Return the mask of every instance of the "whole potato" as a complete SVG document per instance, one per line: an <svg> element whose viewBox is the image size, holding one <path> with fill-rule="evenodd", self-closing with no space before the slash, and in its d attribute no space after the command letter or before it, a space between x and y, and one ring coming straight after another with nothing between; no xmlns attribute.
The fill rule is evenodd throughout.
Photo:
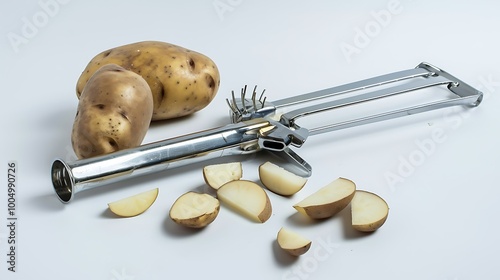
<svg viewBox="0 0 500 280"><path fill-rule="evenodd" d="M81 75L77 83L76 96L80 97L84 87L94 72L102 66L111 63L119 65L140 75L146 80L152 90L154 105L153 120L169 119L187 115L200 110L208 105L216 95L220 82L220 77L218 69L214 62L205 55L169 43L154 41L144 41L121 46L104 51L93 58Z"/></svg>
<svg viewBox="0 0 500 280"><path fill-rule="evenodd" d="M114 64L110 64L102 67L93 74L83 89L80 98L71 136L73 148L78 158L87 158L141 145L151 122L153 109L153 100L150 88L146 82L140 75Z"/></svg>

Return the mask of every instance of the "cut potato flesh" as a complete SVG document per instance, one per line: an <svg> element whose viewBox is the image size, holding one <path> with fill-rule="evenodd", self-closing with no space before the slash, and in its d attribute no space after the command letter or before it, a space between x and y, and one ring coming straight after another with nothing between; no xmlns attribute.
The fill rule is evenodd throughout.
<svg viewBox="0 0 500 280"><path fill-rule="evenodd" d="M279 246L288 253L294 256L298 256L303 254L307 252L311 246L312 242L308 239L297 233L288 229L281 228L277 236L277 241Z"/></svg>
<svg viewBox="0 0 500 280"><path fill-rule="evenodd" d="M242 176L242 166L240 162L230 162L232 163L217 164L205 166L203 169L203 174L205 182L211 187L217 190L219 188L226 183L235 180L239 180Z"/></svg>
<svg viewBox="0 0 500 280"><path fill-rule="evenodd" d="M108 204L110 211L119 216L125 217L129 217L136 216L146 211L155 201L157 197L159 192L158 188L151 190L122 199Z"/></svg>
<svg viewBox="0 0 500 280"><path fill-rule="evenodd" d="M385 200L379 196L373 193L365 191L357 190L351 202L352 226L357 230L365 232L371 232L376 230L382 226L385 222L388 216L389 207Z"/></svg>
<svg viewBox="0 0 500 280"><path fill-rule="evenodd" d="M297 211L313 219L321 219L331 217L345 208L351 202L356 190L356 186L353 181L343 178L338 178L293 206Z"/></svg>
<svg viewBox="0 0 500 280"><path fill-rule="evenodd" d="M220 205L217 199L207 194L192 192L187 192L178 198L171 207L169 214L171 219L178 224L194 228L202 228L213 222L219 213Z"/></svg>
<svg viewBox="0 0 500 280"><path fill-rule="evenodd" d="M278 194L287 196L295 194L303 188L307 181L307 179L290 172L279 166L270 162L267 162L259 166L259 176L261 181L264 186L273 192Z"/></svg>
<svg viewBox="0 0 500 280"><path fill-rule="evenodd" d="M238 180L236 181L232 181L225 184L217 190L217 197L225 204L241 215L245 216L254 221L263 223L269 219L272 213L272 207L268 196L264 189L254 182L243 180Z"/></svg>

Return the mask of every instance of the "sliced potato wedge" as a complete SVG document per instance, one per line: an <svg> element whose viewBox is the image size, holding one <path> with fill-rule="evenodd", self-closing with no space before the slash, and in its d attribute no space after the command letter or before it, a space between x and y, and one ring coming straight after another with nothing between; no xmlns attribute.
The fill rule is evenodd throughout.
<svg viewBox="0 0 500 280"><path fill-rule="evenodd" d="M190 191L182 195L175 201L170 210L169 215L173 221L181 225L193 228L200 228L205 227L214 221L219 212L220 206L219 200L207 194Z"/></svg>
<svg viewBox="0 0 500 280"><path fill-rule="evenodd" d="M267 162L259 166L259 176L261 181L264 186L273 192L281 195L288 196L295 194L303 188L307 181L307 179L290 172L279 166L270 162Z"/></svg>
<svg viewBox="0 0 500 280"><path fill-rule="evenodd" d="M385 222L388 216L389 209L388 205L384 199L377 195L373 193L367 191L357 190L351 202L352 225L354 229L364 232L371 232L376 230L382 226Z"/></svg>
<svg viewBox="0 0 500 280"><path fill-rule="evenodd" d="M345 208L350 202L354 196L357 187L353 181L343 178L338 178L293 206L297 211L313 219L322 219L331 217Z"/></svg>
<svg viewBox="0 0 500 280"><path fill-rule="evenodd" d="M269 219L272 213L272 206L266 191L259 185L253 182L245 180L237 180L235 181L231 181L220 187L217 191L217 196L222 203L228 206L238 213L256 222L263 223Z"/></svg>
<svg viewBox="0 0 500 280"><path fill-rule="evenodd" d="M216 190L226 183L235 180L241 179L242 175L242 166L241 162L231 162L229 163L217 164L205 166L203 169L203 176L206 183L211 187Z"/></svg>
<svg viewBox="0 0 500 280"><path fill-rule="evenodd" d="M136 216L144 212L151 207L151 205L155 202L160 189L156 188L151 190L128 197L114 202L108 203L109 210L118 216L125 217L129 217Z"/></svg>
<svg viewBox="0 0 500 280"><path fill-rule="evenodd" d="M299 256L305 253L311 248L312 241L295 232L285 228L281 228L277 235L277 241L279 246L288 253L294 256Z"/></svg>

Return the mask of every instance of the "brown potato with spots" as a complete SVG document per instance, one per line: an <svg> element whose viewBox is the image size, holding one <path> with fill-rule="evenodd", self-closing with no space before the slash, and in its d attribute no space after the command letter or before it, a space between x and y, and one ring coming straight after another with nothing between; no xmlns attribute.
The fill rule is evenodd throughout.
<svg viewBox="0 0 500 280"><path fill-rule="evenodd" d="M216 64L208 57L200 53L175 45L163 42L153 41L144 41L121 46L104 51L93 58L81 75L77 83L76 96L80 97L84 87L94 72L104 65L112 63L119 65L140 75L146 80L152 90L154 105L153 120L164 120L188 115L200 110L208 105L214 98L218 90L220 82L220 76Z"/></svg>
<svg viewBox="0 0 500 280"><path fill-rule="evenodd" d="M82 90L73 127L71 139L73 148L78 158L86 158L109 153L128 148L139 146L144 138L151 122L153 110L153 100L150 88L147 83L140 75L113 64L109 64L96 71Z"/></svg>

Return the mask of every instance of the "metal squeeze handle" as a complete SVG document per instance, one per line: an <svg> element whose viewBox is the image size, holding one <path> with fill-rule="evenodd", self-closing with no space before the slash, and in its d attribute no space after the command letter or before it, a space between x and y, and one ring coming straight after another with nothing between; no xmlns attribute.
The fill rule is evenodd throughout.
<svg viewBox="0 0 500 280"><path fill-rule="evenodd" d="M349 92L375 87L401 81L408 81L407 83L370 92L323 103L318 105L308 106L283 114L280 121L286 126L293 127L297 119L326 111L389 97L426 88L438 86L445 86L453 94L451 97L432 102L425 103L386 112L374 115L369 115L356 119L352 119L348 121L330 124L322 127L308 128L310 135L319 134L390 119L415 114L452 106L461 105L472 107L478 106L481 102L483 97L482 93L461 80L441 69L428 63L422 62L416 68L393 73L325 90L326 93L321 91L310 93L301 97L308 101L325 97L339 95ZM288 106L286 102L292 105L295 101L293 97L286 100L280 100L278 104L274 103L276 107L284 106Z"/></svg>
<svg viewBox="0 0 500 280"><path fill-rule="evenodd" d="M134 148L124 150L105 155L67 163L59 159L54 160L51 171L53 186L61 202L66 203L72 200L75 194L81 191L139 176L222 156L248 154L259 150L258 141L258 131L269 126L269 121L261 118L247 121L209 130L199 132L148 144Z"/></svg>

